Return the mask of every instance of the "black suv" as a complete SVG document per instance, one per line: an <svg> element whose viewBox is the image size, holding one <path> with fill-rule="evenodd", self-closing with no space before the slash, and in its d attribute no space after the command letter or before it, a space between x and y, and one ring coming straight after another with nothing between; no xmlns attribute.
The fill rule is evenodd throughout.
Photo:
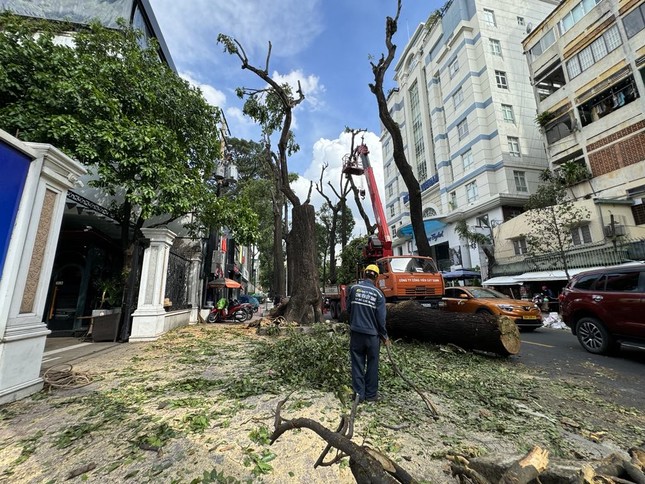
<svg viewBox="0 0 645 484"><path fill-rule="evenodd" d="M561 312L563 320L577 337L583 348L592 353L604 354L618 348L620 343L629 343L645 348L645 263L609 267L583 272L574 276L565 288L561 297Z"/></svg>

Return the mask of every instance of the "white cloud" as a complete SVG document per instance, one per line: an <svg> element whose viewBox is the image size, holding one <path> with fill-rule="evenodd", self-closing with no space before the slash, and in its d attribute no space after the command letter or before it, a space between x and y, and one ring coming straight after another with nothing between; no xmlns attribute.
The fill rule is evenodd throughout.
<svg viewBox="0 0 645 484"><path fill-rule="evenodd" d="M226 105L226 96L223 92L208 84L202 83L196 80L191 73L181 72L180 76L192 85L199 88L202 92L203 96L210 105L224 109Z"/></svg>
<svg viewBox="0 0 645 484"><path fill-rule="evenodd" d="M186 3L173 0L150 0L157 19L172 19L165 22L160 21L161 28L171 52L181 52L183 61L203 62L206 56L212 59L218 33L230 35L240 41L250 59L262 54L263 59L271 40L274 54L287 57L295 55L306 49L310 43L322 30L322 0L274 0L270 2L253 0L191 0L189 9Z"/></svg>
<svg viewBox="0 0 645 484"><path fill-rule="evenodd" d="M312 74L306 75L299 69L284 75L274 72L272 76L274 80L280 84L287 83L292 89L294 97L297 97L298 84L299 82L304 96L305 96L304 103L314 110L320 109L324 104L320 97L325 91L325 86L319 83L319 77Z"/></svg>
<svg viewBox="0 0 645 484"><path fill-rule="evenodd" d="M304 173L292 186L301 201L305 201L311 182L319 183L321 168L326 162L328 164L323 180L324 192L335 204L337 200L327 183L329 181L340 193L340 182L345 179L342 172L343 158L350 153L351 143L351 137L350 133L342 132L338 138L332 140L321 138L314 144L311 163ZM379 138L376 134L370 132L362 133L365 143L370 151L369 157L379 193L382 202L384 202L384 183L381 146ZM347 200L348 206L352 211L356 223L353 236L365 235L366 231L365 224L359 213L352 193ZM311 198L311 203L318 210L326 200L313 187ZM373 212L368 192L362 204L370 219L370 223L375 223ZM361 185L367 192L368 186L365 177L354 176L354 182L360 189ZM360 144L360 135L355 140L355 144Z"/></svg>

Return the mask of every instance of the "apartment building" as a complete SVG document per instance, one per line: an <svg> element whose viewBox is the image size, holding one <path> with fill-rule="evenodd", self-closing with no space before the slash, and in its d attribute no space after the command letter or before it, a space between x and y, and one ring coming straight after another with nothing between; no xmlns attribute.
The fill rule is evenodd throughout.
<svg viewBox="0 0 645 484"><path fill-rule="evenodd" d="M597 204L614 201L628 207L627 213L620 216L621 234L635 236L645 225L645 89L645 2L641 0L565 0L527 36L523 43L528 62L549 162L552 169L574 174L571 190L575 198L592 198ZM605 225L609 217L605 212Z"/></svg>
<svg viewBox="0 0 645 484"><path fill-rule="evenodd" d="M557 4L558 0L452 0L416 29L395 67L396 87L388 96L388 108L402 130L407 158L421 184L427 235L442 269L487 265L477 248L460 239L454 229L456 223L465 220L471 229L489 233L490 228L521 213L524 204L539 182L539 174L548 166L540 133L535 121L536 105L521 42L533 25L541 23ZM416 249L411 233L407 192L392 157L392 142L388 132L383 130L381 138L383 149L386 215L395 238L393 245L397 254L413 253Z"/></svg>

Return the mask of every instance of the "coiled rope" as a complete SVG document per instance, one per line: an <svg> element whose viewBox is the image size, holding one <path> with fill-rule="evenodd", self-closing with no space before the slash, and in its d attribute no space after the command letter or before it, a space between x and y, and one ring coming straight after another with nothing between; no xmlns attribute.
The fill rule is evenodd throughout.
<svg viewBox="0 0 645 484"><path fill-rule="evenodd" d="M69 364L63 364L54 366L46 370L43 376L43 379L46 385L50 388L61 388L70 389L79 388L90 384L92 381L86 373L72 371L73 367Z"/></svg>

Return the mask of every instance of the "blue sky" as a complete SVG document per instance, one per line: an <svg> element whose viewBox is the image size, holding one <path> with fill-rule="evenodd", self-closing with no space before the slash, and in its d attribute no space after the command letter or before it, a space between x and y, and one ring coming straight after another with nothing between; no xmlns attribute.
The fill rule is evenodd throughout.
<svg viewBox="0 0 645 484"><path fill-rule="evenodd" d="M320 165L326 161L329 165L328 174L336 185L339 178L342 155L349 151L349 136L342 134L345 126L368 129L366 140L383 197L381 153L378 137L380 130L376 101L368 86L373 80L369 56L377 58L385 52L384 33L386 16L395 14L396 0L194 0L183 2L172 0L150 0L156 17L177 68L182 76L201 88L209 102L223 108L233 136L258 140L258 128L241 113L242 101L235 95L235 88L242 87L260 88L263 84L253 73L241 69L239 59L225 53L215 40L220 32L240 40L253 66L264 66L269 40L273 45L269 71L274 78L288 81L294 85L300 79L306 99L295 111L294 133L302 150L289 160L290 171L299 173L303 178L295 187L303 200L310 180L317 181L320 175ZM402 52L410 36L443 1L435 0L404 0L395 42L398 55ZM386 75L386 82L392 87L393 65ZM318 206L321 202L314 198L313 203Z"/></svg>

